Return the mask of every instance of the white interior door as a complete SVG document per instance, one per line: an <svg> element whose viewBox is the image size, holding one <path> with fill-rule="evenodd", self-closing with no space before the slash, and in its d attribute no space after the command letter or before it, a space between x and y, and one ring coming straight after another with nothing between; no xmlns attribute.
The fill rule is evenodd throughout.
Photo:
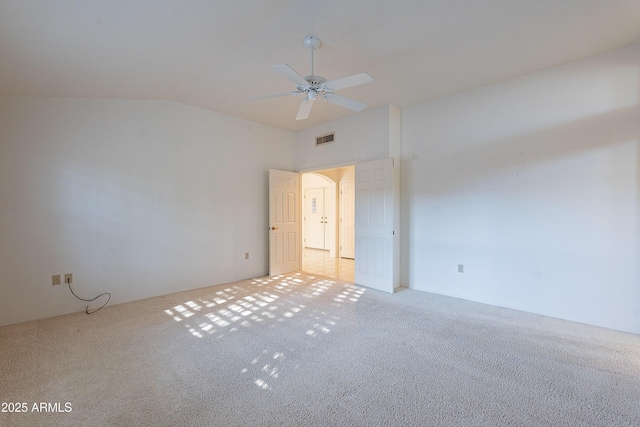
<svg viewBox="0 0 640 427"><path fill-rule="evenodd" d="M365 163L357 163L355 169L356 180L355 185L356 214L355 235L355 280L357 284L392 293L395 287L395 267L394 258L396 247L394 236L394 182L395 176L393 159L389 158Z"/></svg>
<svg viewBox="0 0 640 427"><path fill-rule="evenodd" d="M275 170L271 169L269 174L269 276L275 276L300 270L301 265L300 248L300 224L301 218L299 206L300 189L299 184L299 174L294 172Z"/></svg>
<svg viewBox="0 0 640 427"><path fill-rule="evenodd" d="M353 180L345 180L340 182L340 257L345 258L354 258L355 254L355 184Z"/></svg>
<svg viewBox="0 0 640 427"><path fill-rule="evenodd" d="M322 188L315 188L313 189L306 189L304 198L305 208L305 244L305 248L326 249L325 228L326 230L325 201L325 190Z"/></svg>

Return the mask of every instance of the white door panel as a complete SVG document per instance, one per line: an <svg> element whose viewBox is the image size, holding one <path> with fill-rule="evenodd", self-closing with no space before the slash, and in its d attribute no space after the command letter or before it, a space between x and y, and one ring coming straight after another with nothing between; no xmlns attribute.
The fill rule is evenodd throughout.
<svg viewBox="0 0 640 427"><path fill-rule="evenodd" d="M355 185L353 180L345 180L340 182L340 257L347 258L354 258L355 254Z"/></svg>
<svg viewBox="0 0 640 427"><path fill-rule="evenodd" d="M392 293L394 289L395 268L394 259L394 183L393 158L356 164L355 199L356 212L355 235L355 282L361 285Z"/></svg>
<svg viewBox="0 0 640 427"><path fill-rule="evenodd" d="M294 172L274 170L269 170L269 275L274 276L300 270L300 244L299 179L299 174Z"/></svg>

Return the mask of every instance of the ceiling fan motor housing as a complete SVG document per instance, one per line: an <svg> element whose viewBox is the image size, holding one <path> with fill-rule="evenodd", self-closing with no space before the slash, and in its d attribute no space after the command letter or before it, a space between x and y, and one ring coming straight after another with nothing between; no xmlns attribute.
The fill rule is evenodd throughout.
<svg viewBox="0 0 640 427"><path fill-rule="evenodd" d="M326 93L332 91L325 84L327 80L321 76L311 75L305 77L309 84L307 85L296 85L299 92L307 94L311 91L315 91L318 95L323 95Z"/></svg>

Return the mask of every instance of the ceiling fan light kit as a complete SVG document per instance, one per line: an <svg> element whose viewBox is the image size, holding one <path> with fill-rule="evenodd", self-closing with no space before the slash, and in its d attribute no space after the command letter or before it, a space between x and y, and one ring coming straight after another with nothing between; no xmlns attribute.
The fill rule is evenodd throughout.
<svg viewBox="0 0 640 427"><path fill-rule="evenodd" d="M296 84L296 90L294 91L279 93L252 98L253 100L284 96L295 96L304 94L305 98L302 102L297 113L296 120L303 120L309 117L314 101L319 97L334 104L350 109L357 112L362 111L367 105L355 100L333 93L336 90L372 82L374 81L372 77L366 73L361 73L341 78L328 81L323 77L314 74L314 58L313 54L314 50L320 46L321 42L317 37L310 36L304 39L304 45L310 49L311 57L311 74L305 77L302 76L286 64L271 65L273 69Z"/></svg>

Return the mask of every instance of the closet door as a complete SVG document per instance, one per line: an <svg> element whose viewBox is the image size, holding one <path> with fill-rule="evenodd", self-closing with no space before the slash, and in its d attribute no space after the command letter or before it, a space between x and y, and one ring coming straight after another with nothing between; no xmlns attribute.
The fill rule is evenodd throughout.
<svg viewBox="0 0 640 427"><path fill-rule="evenodd" d="M305 248L325 249L325 229L326 225L325 208L325 190L322 188L310 189L305 190L305 196L304 200L305 206Z"/></svg>

